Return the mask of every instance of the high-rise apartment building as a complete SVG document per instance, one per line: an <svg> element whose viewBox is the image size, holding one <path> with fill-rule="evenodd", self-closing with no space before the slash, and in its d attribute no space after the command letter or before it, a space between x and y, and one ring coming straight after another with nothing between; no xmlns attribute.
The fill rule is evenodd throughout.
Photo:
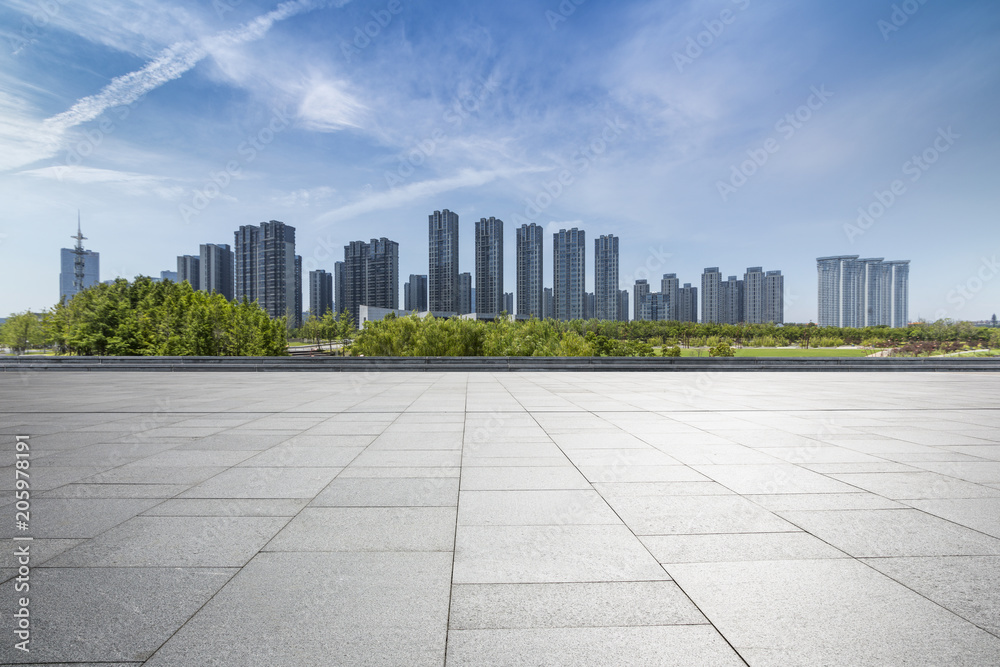
<svg viewBox="0 0 1000 667"><path fill-rule="evenodd" d="M633 289L633 312L635 319L642 320L643 306L643 302L650 293L650 287L646 279L637 279L634 284Z"/></svg>
<svg viewBox="0 0 1000 667"><path fill-rule="evenodd" d="M885 262L882 258L860 259L858 255L821 257L817 258L818 280L818 325L823 326L848 327L881 326L902 327L908 324L908 284L909 260Z"/></svg>
<svg viewBox="0 0 1000 667"><path fill-rule="evenodd" d="M447 209L429 214L429 271L428 276L429 298L429 310L436 312L459 312L459 216Z"/></svg>
<svg viewBox="0 0 1000 667"><path fill-rule="evenodd" d="M474 300L473 296L472 277L470 272L465 272L458 275L457 290L457 313L462 314L472 313Z"/></svg>
<svg viewBox="0 0 1000 667"><path fill-rule="evenodd" d="M596 316L596 303L595 294L592 292L585 292L585 304L584 319L594 319Z"/></svg>
<svg viewBox="0 0 1000 667"><path fill-rule="evenodd" d="M234 273L235 277L234 294L235 299L241 301L245 298L248 302L257 301L257 274L260 228L255 225L242 225L234 234L235 239L234 248Z"/></svg>
<svg viewBox="0 0 1000 667"><path fill-rule="evenodd" d="M910 260L887 261L886 264L892 268L887 276L891 284L889 309L889 320L883 323L894 328L906 327L909 323L908 298L909 289L908 285Z"/></svg>
<svg viewBox="0 0 1000 667"><path fill-rule="evenodd" d="M344 246L343 277L343 291L342 304L337 305L341 313L348 312L352 321L357 325L359 321L360 305L371 305L366 303L368 292L367 288L368 272L369 244L363 241L353 241Z"/></svg>
<svg viewBox="0 0 1000 667"><path fill-rule="evenodd" d="M661 293L665 295L667 303L667 315L666 319L670 321L679 321L679 295L680 283L675 273L663 274L661 281Z"/></svg>
<svg viewBox="0 0 1000 667"><path fill-rule="evenodd" d="M304 322L303 318L305 314L303 311L303 294L302 285L303 281L302 264L302 257L299 255L294 255L294 328L300 328Z"/></svg>
<svg viewBox="0 0 1000 667"><path fill-rule="evenodd" d="M783 301L784 287L784 280L780 270L772 270L765 273L763 289L764 293L763 322L767 323L784 324L784 305Z"/></svg>
<svg viewBox="0 0 1000 667"><path fill-rule="evenodd" d="M628 290L620 290L618 294L618 320L625 322L629 321L629 304L630 298Z"/></svg>
<svg viewBox="0 0 1000 667"><path fill-rule="evenodd" d="M638 319L646 321L657 321L668 320L669 316L669 297L661 292L656 293L649 293L642 300L640 316Z"/></svg>
<svg viewBox="0 0 1000 667"><path fill-rule="evenodd" d="M345 282L344 261L336 261L334 264L334 304L335 313L339 316L344 311L346 302L345 292L346 286Z"/></svg>
<svg viewBox="0 0 1000 667"><path fill-rule="evenodd" d="M193 290L200 290L200 279L201 274L200 269L200 256L192 255L177 256L177 268L178 282L182 282L187 281Z"/></svg>
<svg viewBox="0 0 1000 667"><path fill-rule="evenodd" d="M503 294L504 300L504 304L503 311L510 315L514 315L514 293L508 292Z"/></svg>
<svg viewBox="0 0 1000 667"><path fill-rule="evenodd" d="M706 323L721 323L723 319L722 278L718 267L709 267L704 270L701 281L701 322Z"/></svg>
<svg viewBox="0 0 1000 667"><path fill-rule="evenodd" d="M288 322L293 326L298 326L301 319L301 267L296 268L295 240L295 228L280 221L273 220L260 223L258 239L256 278L256 300L271 318L288 317Z"/></svg>
<svg viewBox="0 0 1000 667"><path fill-rule="evenodd" d="M554 297L553 288L543 288L543 312L542 319L554 318Z"/></svg>
<svg viewBox="0 0 1000 667"><path fill-rule="evenodd" d="M595 311L592 316L600 320L618 320L619 276L619 238L613 235L602 235L595 239Z"/></svg>
<svg viewBox="0 0 1000 667"><path fill-rule="evenodd" d="M759 324L765 322L764 315L764 272L762 267L748 267L744 275L744 304L743 321L749 324Z"/></svg>
<svg viewBox="0 0 1000 667"><path fill-rule="evenodd" d="M168 280L172 282L177 282L177 271L172 271L166 270L160 272L160 280L163 281Z"/></svg>
<svg viewBox="0 0 1000 667"><path fill-rule="evenodd" d="M404 309L408 312L416 311L423 312L428 310L428 277L424 275L411 274L404 288Z"/></svg>
<svg viewBox="0 0 1000 667"><path fill-rule="evenodd" d="M201 244L199 260L199 284L198 289L211 293L217 293L231 301L234 297L234 256L229 244Z"/></svg>
<svg viewBox="0 0 1000 667"><path fill-rule="evenodd" d="M543 277L543 227L534 223L523 225L516 229L516 260L517 264L516 281L517 314L541 318L545 316Z"/></svg>
<svg viewBox="0 0 1000 667"><path fill-rule="evenodd" d="M394 310L399 308L399 250L398 243L383 237L378 239L372 239L368 245L367 271L365 299L364 303L369 306Z"/></svg>
<svg viewBox="0 0 1000 667"><path fill-rule="evenodd" d="M721 308L720 319L722 323L731 324L738 324L743 322L744 308L744 282L735 276L729 276L727 280L720 283L720 302Z"/></svg>
<svg viewBox="0 0 1000 667"><path fill-rule="evenodd" d="M60 299L65 298L68 302L76 293L99 283L99 253L84 248L81 242L87 238L83 236L78 218L78 230L77 235L70 237L77 240L75 247L70 249L64 248L60 249Z"/></svg>
<svg viewBox="0 0 1000 667"><path fill-rule="evenodd" d="M679 289L678 310L678 319L682 322L698 322L698 287L693 287L690 283L686 283Z"/></svg>
<svg viewBox="0 0 1000 667"><path fill-rule="evenodd" d="M503 233L503 221L490 216L475 223L475 285L476 291L474 312L478 314L498 314L504 310Z"/></svg>
<svg viewBox="0 0 1000 667"><path fill-rule="evenodd" d="M553 318L560 320L584 319L586 312L585 289L586 261L585 231L574 228L569 230L563 229L553 235Z"/></svg>
<svg viewBox="0 0 1000 667"><path fill-rule="evenodd" d="M333 306L333 274L329 273L324 270L315 270L309 272L310 298L310 303L309 314L320 319L327 311L332 312Z"/></svg>

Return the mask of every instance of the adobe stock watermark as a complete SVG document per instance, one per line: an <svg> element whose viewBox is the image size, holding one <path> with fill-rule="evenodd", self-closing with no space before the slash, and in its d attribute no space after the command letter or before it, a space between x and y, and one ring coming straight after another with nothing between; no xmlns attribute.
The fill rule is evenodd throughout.
<svg viewBox="0 0 1000 667"><path fill-rule="evenodd" d="M906 182L902 179L895 179L889 185L887 190L875 190L873 194L874 199L867 205L858 208L855 224L845 223L843 228L849 242L854 243L856 238L865 234L908 191ZM901 168L903 176L908 176L909 182L915 183L940 159L941 155L949 150L961 136L955 133L950 125L948 128L938 128L938 135L929 146L903 163Z"/></svg>
<svg viewBox="0 0 1000 667"><path fill-rule="evenodd" d="M41 0L37 5L37 10L29 17L23 17L19 32L9 35L9 40L11 47L11 55L16 56L26 48L37 43L42 30L60 13L62 6L68 0Z"/></svg>
<svg viewBox="0 0 1000 667"><path fill-rule="evenodd" d="M620 280L620 288L631 289L637 280L654 280L654 276L661 275L666 265L666 262L673 257L672 253L666 251L662 245L657 248L649 247L649 253L644 263L634 270L630 278L626 277Z"/></svg>
<svg viewBox="0 0 1000 667"><path fill-rule="evenodd" d="M385 170L384 175L387 186L391 189L403 184L408 179L434 155L440 144L448 141L450 137L443 129L437 128L425 139L418 141L408 150L397 156L398 164L394 170ZM442 116L442 121L452 126L457 130L474 115L479 113L487 99L499 88L499 82L492 78L486 79L480 77L479 84L474 91L466 95L455 97Z"/></svg>
<svg viewBox="0 0 1000 667"><path fill-rule="evenodd" d="M723 202L727 202L729 198L741 188L769 161L772 156L780 151L782 144L776 137L768 137L760 147L746 150L748 158L740 163L731 165L729 178L724 181L719 179L716 183L716 188ZM788 141L813 118L815 114L835 95L823 85L810 87L811 93L804 103L791 112L786 114L774 124L774 130L781 135L781 141Z"/></svg>
<svg viewBox="0 0 1000 667"><path fill-rule="evenodd" d="M710 48L723 33L727 26L731 25L736 21L738 13L727 7L719 13L717 18L707 19L701 22L705 29L694 35L688 35L683 51L674 51L673 60L678 72L683 73L684 69L702 56L705 51ZM750 5L750 0L731 0L737 7L740 12L745 11Z"/></svg>
<svg viewBox="0 0 1000 667"><path fill-rule="evenodd" d="M966 306L965 305L974 300L979 293L983 290L987 283L991 282L1000 272L1000 262L997 255L995 254L990 257L982 257L980 265L964 282L958 284L947 293L946 300L955 307L951 310L956 313ZM945 319L949 314L949 310L942 309L935 312L935 321Z"/></svg>
<svg viewBox="0 0 1000 667"><path fill-rule="evenodd" d="M884 41L888 41L892 33L899 31L922 6L926 4L928 0L905 0L902 2L891 6L892 11L888 19L880 19L876 24L883 37Z"/></svg>
<svg viewBox="0 0 1000 667"><path fill-rule="evenodd" d="M265 148L272 143L278 134L289 127L290 123L286 109L272 111L271 120L255 133L249 136L235 148L239 158L228 161L222 170L209 172L209 177L202 188L195 190L192 194L189 201L180 203L178 209L181 216L185 223L190 223L192 218L203 211L230 186L234 179L240 176L244 167L252 163Z"/></svg>
<svg viewBox="0 0 1000 667"><path fill-rule="evenodd" d="M401 13L404 8L400 0L389 0L384 9L371 10L370 14L373 20L367 22L362 25L355 26L353 33L353 38L351 42L341 40L340 49L348 64L365 49L369 47L372 43L390 24L395 16Z"/></svg>
<svg viewBox="0 0 1000 667"><path fill-rule="evenodd" d="M515 228L534 221L562 195L583 174L606 153L608 147L618 141L625 129L619 117L612 120L607 120L601 133L571 155L570 160L573 168L562 168L553 180L542 183L538 193L533 197L527 197L523 200L525 204L523 214L515 212L512 217L512 223Z"/></svg>
<svg viewBox="0 0 1000 667"><path fill-rule="evenodd" d="M545 18L551 30L555 31L560 23L567 21L569 17L573 15L579 6L585 3L587 0L562 0L554 11L550 9L545 11Z"/></svg>

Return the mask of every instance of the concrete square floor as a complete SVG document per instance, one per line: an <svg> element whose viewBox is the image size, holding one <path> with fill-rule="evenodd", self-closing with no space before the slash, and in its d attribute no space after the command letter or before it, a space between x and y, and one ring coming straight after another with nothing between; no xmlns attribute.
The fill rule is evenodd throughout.
<svg viewBox="0 0 1000 667"><path fill-rule="evenodd" d="M0 664L200 666L453 665L997 665L1000 654L1000 374L916 373L105 373L0 373L0 507L7 511L0 533L7 545L0 561ZM31 526L24 532L15 527L15 435L30 436ZM15 649L13 615L21 596L30 596L31 652ZM31 544L30 592L18 591L16 547Z"/></svg>

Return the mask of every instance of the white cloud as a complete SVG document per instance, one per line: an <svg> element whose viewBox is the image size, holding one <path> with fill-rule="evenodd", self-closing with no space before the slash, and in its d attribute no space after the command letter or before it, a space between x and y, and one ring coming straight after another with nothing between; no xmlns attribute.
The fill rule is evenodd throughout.
<svg viewBox="0 0 1000 667"><path fill-rule="evenodd" d="M367 195L358 201L332 210L320 216L313 223L324 226L337 222L351 219L357 216L374 211L391 209L431 196L463 188L481 186L500 178L509 177L527 171L523 169L515 170L488 170L480 171L465 169L452 176L438 179L416 182L390 190Z"/></svg>
<svg viewBox="0 0 1000 667"><path fill-rule="evenodd" d="M165 199L174 199L185 192L182 187L164 178L138 173L79 166L55 166L19 172L20 175L43 179L54 180L65 183L89 185L102 184L111 186L126 194L137 196L153 194Z"/></svg>
<svg viewBox="0 0 1000 667"><path fill-rule="evenodd" d="M235 28L203 39L178 42L159 52L154 59L138 70L115 78L97 94L82 98L66 111L43 121L41 127L13 137L21 142L20 157L7 156L5 167L18 166L51 156L57 151L67 130L97 118L110 108L131 104L147 93L172 80L179 78L215 49L225 50L234 46L261 39L275 23L322 6L315 0L292 0L281 4L275 9ZM10 129L0 127L0 137L11 133ZM317 108L320 113L325 109L322 104Z"/></svg>

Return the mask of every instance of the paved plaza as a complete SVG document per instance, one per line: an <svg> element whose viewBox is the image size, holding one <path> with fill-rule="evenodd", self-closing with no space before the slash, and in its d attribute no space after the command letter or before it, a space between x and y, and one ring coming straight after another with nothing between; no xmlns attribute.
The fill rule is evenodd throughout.
<svg viewBox="0 0 1000 667"><path fill-rule="evenodd" d="M1000 665L1000 374L922 373L9 373L0 374L2 557L0 664L273 667L327 665L846 665ZM16 463L30 475L30 520L16 527ZM16 458L16 436L29 436L25 456ZM26 624L30 653L16 648Z"/></svg>

